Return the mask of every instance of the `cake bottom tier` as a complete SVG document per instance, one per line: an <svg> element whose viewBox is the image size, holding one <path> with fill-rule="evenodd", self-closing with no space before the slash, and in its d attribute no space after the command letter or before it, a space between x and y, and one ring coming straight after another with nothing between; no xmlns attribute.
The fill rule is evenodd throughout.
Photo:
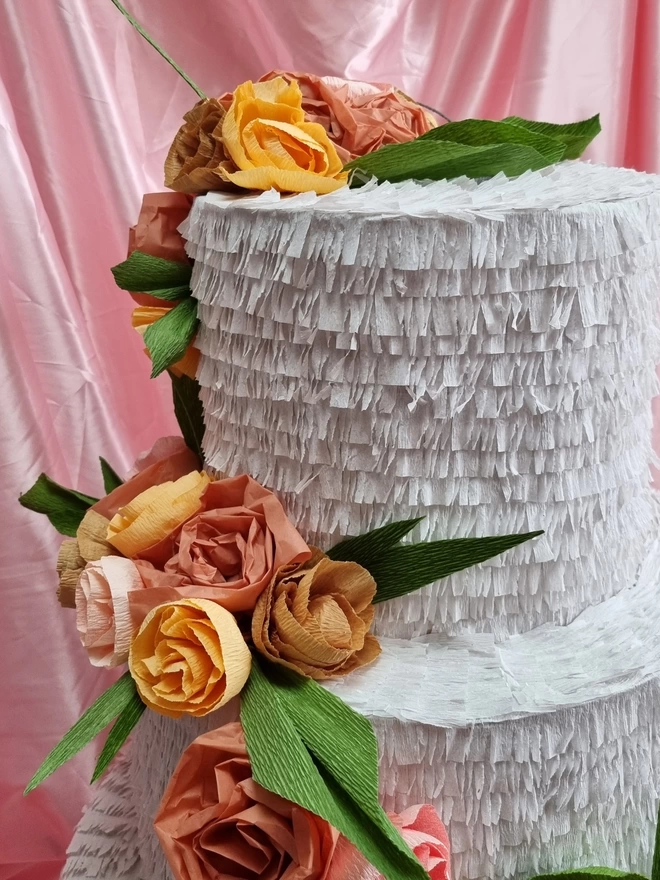
<svg viewBox="0 0 660 880"><path fill-rule="evenodd" d="M448 828L453 852L454 880L485 878L528 878L535 873L556 871L573 866L604 864L648 875L650 871L660 780L660 682L654 679L627 692L580 706L524 718L452 729L382 717L372 719L380 745L383 807L399 812L407 806L422 802L434 804ZM175 722L148 712L143 719L123 757L101 783L74 836L61 880L120 880L164 880L171 877L152 827L152 819L165 787L183 749L199 734L224 722L230 716Z"/></svg>

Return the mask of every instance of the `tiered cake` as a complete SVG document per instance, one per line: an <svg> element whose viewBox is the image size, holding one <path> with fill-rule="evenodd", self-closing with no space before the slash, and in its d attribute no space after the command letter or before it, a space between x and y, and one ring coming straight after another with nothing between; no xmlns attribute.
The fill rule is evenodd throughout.
<svg viewBox="0 0 660 880"><path fill-rule="evenodd" d="M538 871L601 863L648 872L660 782L660 636L660 514L650 483L651 407L659 348L660 182L656 177L579 163L567 163L515 179L369 186L328 196L199 197L183 230L195 261L192 290L200 302L202 360L199 374L207 423L206 465L229 475L246 472L277 492L304 537L323 547L391 520L423 514L422 537L462 537L545 529L545 536L414 594L381 606L375 628L384 652L375 664L329 686L372 721L380 740L382 793L387 810L427 801L436 805L450 832L455 879L527 877ZM198 733L224 722L217 714L200 721L172 721L147 712L126 755L81 823L64 878L129 876L149 880L170 876L150 827L157 804L182 750Z"/></svg>

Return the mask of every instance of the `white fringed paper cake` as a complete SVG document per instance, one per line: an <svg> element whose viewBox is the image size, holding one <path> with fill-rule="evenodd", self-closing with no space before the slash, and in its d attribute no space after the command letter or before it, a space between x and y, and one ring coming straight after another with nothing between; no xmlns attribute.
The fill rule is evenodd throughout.
<svg viewBox="0 0 660 880"><path fill-rule="evenodd" d="M659 354L660 179L626 170L569 163L514 179L385 185L284 198L273 192L239 199L217 194L197 199L184 231L195 265L192 290L200 303L202 361L199 372L207 424L206 465L229 476L246 472L277 493L305 539L323 546L394 519L425 515L419 537L463 537L544 529L544 536L414 594L380 606L375 627L384 651L377 663L328 686L373 722L381 745L381 791L387 810L433 802L450 831L455 879L527 877L536 872L600 863L648 873L660 783L660 747L654 733L660 725L660 507L650 487L651 413ZM225 719L177 722L148 713L134 734L125 762L113 772L80 824L63 877L113 880L128 863L136 880L162 880L170 874L151 831L152 816L181 751L195 736ZM100 833L98 815L117 815L119 795L141 819L111 838Z"/></svg>

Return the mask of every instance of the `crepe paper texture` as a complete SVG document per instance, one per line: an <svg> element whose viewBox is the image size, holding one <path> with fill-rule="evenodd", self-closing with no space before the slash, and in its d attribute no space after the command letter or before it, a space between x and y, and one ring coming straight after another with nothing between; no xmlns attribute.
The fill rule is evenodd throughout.
<svg viewBox="0 0 660 880"><path fill-rule="evenodd" d="M104 489L107 495L108 494L124 482L107 461L102 457L100 457L100 462L103 480Z"/></svg>
<svg viewBox="0 0 660 880"><path fill-rule="evenodd" d="M184 298L190 296L190 282L192 271L191 263L166 259L134 250L125 261L111 268L116 284L120 289L130 292L146 292L159 299L171 300Z"/></svg>
<svg viewBox="0 0 660 880"><path fill-rule="evenodd" d="M329 823L298 805L266 790L255 781L240 722L232 722L199 737L184 751L175 769L155 817L154 825L175 880L210 880L217 877L240 877L246 880L290 878L298 880L330 880L328 871L340 835Z"/></svg>
<svg viewBox="0 0 660 880"><path fill-rule="evenodd" d="M147 707L136 690L131 693L130 701L125 705L110 731L99 756L91 780L92 784L100 779L128 737L139 721Z"/></svg>
<svg viewBox="0 0 660 880"><path fill-rule="evenodd" d="M387 880L428 880L428 876L381 808L378 799L378 763L376 739L369 722L311 680L283 670L276 672L254 658L250 677L241 697L241 718L254 778L263 787L311 811L327 821L353 843Z"/></svg>
<svg viewBox="0 0 660 880"><path fill-rule="evenodd" d="M48 755L26 787L24 794L28 794L63 764L78 753L102 731L131 702L136 691L136 686L128 671L101 695L65 735Z"/></svg>
<svg viewBox="0 0 660 880"><path fill-rule="evenodd" d="M545 123L537 123L513 117L502 121L469 119L442 125L407 143L388 146L353 160L344 167L360 173L352 175L351 185L361 186L371 175L379 181L430 180L450 179L465 176L471 178L487 178L502 173L512 178L531 170L538 170L566 158L577 158L600 131L599 116L576 123L557 126Z"/></svg>
<svg viewBox="0 0 660 880"><path fill-rule="evenodd" d="M210 482L210 478L203 472L193 471L173 481L168 481L149 487L133 498L114 515L109 524L107 540L125 556L132 557L162 541L202 507L201 498Z"/></svg>
<svg viewBox="0 0 660 880"><path fill-rule="evenodd" d="M60 547L56 565L59 580L57 597L61 607L75 608L76 589L81 575L87 563L96 561L106 556L118 553L106 540L109 520L90 507L85 513L77 529L75 538L64 540Z"/></svg>
<svg viewBox="0 0 660 880"><path fill-rule="evenodd" d="M200 461L203 455L202 442L205 430L204 411L200 396L200 386L196 379L183 375L176 375L170 369L168 372L171 380L174 411L183 437L188 447L199 456Z"/></svg>
<svg viewBox="0 0 660 880"><path fill-rule="evenodd" d="M180 302L173 308L169 310L159 319L149 325L144 333L144 341L152 361L152 367L151 378L155 378L167 368L174 367L182 360L189 346L195 338L199 325L197 314L198 305L195 299L189 298Z"/></svg>
<svg viewBox="0 0 660 880"><path fill-rule="evenodd" d="M192 196L171 192L158 192L144 194L137 222L129 231L128 256L137 251L142 254L188 265L189 261L185 248L185 242L178 228L189 214L193 200ZM154 304L147 294L132 292L133 298L143 305ZM167 283L161 286L166 288L171 285ZM182 285L183 280L176 283Z"/></svg>
<svg viewBox="0 0 660 880"><path fill-rule="evenodd" d="M375 660L381 652L378 642L369 632L374 618L373 601L377 586L368 571L356 563L331 560L314 547L312 556L307 562L297 566L286 566L279 569L257 601L252 620L252 636L255 648L269 660L318 680L346 674Z"/></svg>
<svg viewBox="0 0 660 880"><path fill-rule="evenodd" d="M98 499L61 486L42 473L32 487L19 497L19 503L28 509L46 515L53 526L62 534L75 538L77 529L87 509L95 503Z"/></svg>
<svg viewBox="0 0 660 880"><path fill-rule="evenodd" d="M612 880L648 880L644 876L636 873L621 871L612 868L595 866L593 867L583 868L542 875L536 875L532 880L581 880L586 877L612 878Z"/></svg>
<svg viewBox="0 0 660 880"><path fill-rule="evenodd" d="M171 718L178 718L185 714L201 717L224 705L240 693L250 673L251 654L233 615L221 606L205 599L185 599L156 607L145 618L130 647L129 668L141 697L150 708Z"/></svg>

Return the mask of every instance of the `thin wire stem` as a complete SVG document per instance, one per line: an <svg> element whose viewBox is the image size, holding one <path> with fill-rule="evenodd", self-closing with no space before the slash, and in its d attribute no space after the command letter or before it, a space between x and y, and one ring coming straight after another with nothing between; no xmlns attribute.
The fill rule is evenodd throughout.
<svg viewBox="0 0 660 880"><path fill-rule="evenodd" d="M197 94L202 100L208 97L187 75L177 64L167 52L161 48L139 23L125 8L118 0L112 0L113 3L137 31L176 71L188 84Z"/></svg>
<svg viewBox="0 0 660 880"><path fill-rule="evenodd" d="M445 114L435 108L421 102L417 101L415 102L422 107L445 119L446 122L451 122L452 120L448 118Z"/></svg>

